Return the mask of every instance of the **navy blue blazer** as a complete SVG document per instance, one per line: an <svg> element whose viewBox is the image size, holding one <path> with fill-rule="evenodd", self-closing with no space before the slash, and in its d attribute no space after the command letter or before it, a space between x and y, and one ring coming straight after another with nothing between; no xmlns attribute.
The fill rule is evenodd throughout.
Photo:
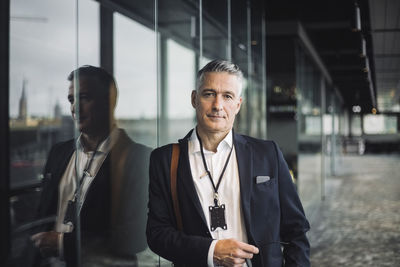
<svg viewBox="0 0 400 267"><path fill-rule="evenodd" d="M309 257L309 244L306 234L310 227L304 213L303 208L292 180L288 167L278 146L272 141L265 141L241 135L234 134L234 142L239 171L242 209L249 243L259 248L260 253L252 258L252 266L310 266ZM207 260L208 250L212 240L200 202L192 178L188 154L188 140L191 132L184 138L179 140L180 152L177 176L177 189L183 224L183 232L177 230L177 225L174 213L170 189L170 167L172 151L172 144L155 149L151 154L150 161L149 207L146 233L148 245L154 252L178 265L197 266L207 266ZM256 183L256 176L269 176L271 180L261 183Z"/></svg>
<svg viewBox="0 0 400 267"><path fill-rule="evenodd" d="M104 240L104 246L114 255L131 256L147 247L145 232L146 222L146 205L148 200L147 195L149 158L151 149L143 145L133 142L128 136L124 130L122 130L117 141L106 158L89 188L80 214L81 236L82 244L93 238ZM39 218L57 214L59 183L75 150L75 139L53 145L49 154L44 173L43 189L38 214ZM80 252L76 246L77 234L75 230L71 233L64 234L64 256L68 266L76 266L77 258ZM54 228L53 223L39 231L48 231ZM122 166L120 163L122 157L126 157Z"/></svg>

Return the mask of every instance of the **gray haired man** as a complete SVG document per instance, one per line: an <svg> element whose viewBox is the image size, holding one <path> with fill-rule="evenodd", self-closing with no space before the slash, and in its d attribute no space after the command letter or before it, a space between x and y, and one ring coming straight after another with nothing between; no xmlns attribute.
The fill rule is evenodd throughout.
<svg viewBox="0 0 400 267"><path fill-rule="evenodd" d="M173 206L170 183L172 144L153 150L150 161L149 209L146 234L149 246L153 251L178 265L195 266L242 266L246 264L256 266L309 266L309 244L305 234L310 229L286 163L277 145L272 141L261 140L233 133L233 125L242 103L241 95L243 74L237 65L223 60L213 60L198 72L196 90L192 91L191 102L196 111L197 126L179 141L179 164L177 168L177 195L183 227L179 229Z"/></svg>

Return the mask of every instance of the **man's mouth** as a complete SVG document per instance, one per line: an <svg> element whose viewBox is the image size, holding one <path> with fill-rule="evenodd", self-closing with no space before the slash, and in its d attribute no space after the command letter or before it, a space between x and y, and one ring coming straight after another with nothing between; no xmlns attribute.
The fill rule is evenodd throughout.
<svg viewBox="0 0 400 267"><path fill-rule="evenodd" d="M73 119L76 121L81 122L85 120L87 118L82 116L79 117L75 115L74 114Z"/></svg>
<svg viewBox="0 0 400 267"><path fill-rule="evenodd" d="M222 115L216 114L209 114L207 115L209 118L216 119L221 119L226 118Z"/></svg>

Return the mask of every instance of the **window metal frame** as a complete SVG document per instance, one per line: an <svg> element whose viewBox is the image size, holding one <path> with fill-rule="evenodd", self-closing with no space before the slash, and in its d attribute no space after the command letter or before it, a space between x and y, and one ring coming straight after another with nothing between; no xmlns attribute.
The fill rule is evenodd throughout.
<svg viewBox="0 0 400 267"><path fill-rule="evenodd" d="M4 266L8 257L10 249L10 232L9 189L9 48L10 16L10 1L1 1L0 6L0 58L2 59L0 62L0 137L0 198L0 236L3 238L0 238L0 265Z"/></svg>

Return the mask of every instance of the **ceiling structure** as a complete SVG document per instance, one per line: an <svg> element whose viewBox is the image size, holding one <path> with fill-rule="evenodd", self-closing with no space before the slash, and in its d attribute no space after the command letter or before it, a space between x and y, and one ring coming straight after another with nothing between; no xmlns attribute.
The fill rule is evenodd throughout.
<svg viewBox="0 0 400 267"><path fill-rule="evenodd" d="M344 104L350 109L354 106L360 106L363 113L371 113L372 109L377 107L376 94L375 67L369 10L369 3L365 0L356 1L348 0L324 1L311 0L305 1L275 0L267 1L267 28L270 21L291 21L296 20L302 23L316 50L329 72L332 78L333 84L339 91L344 100ZM357 28L358 21L360 22Z"/></svg>
<svg viewBox="0 0 400 267"><path fill-rule="evenodd" d="M373 53L375 65L377 93L377 99L379 111L384 112L400 112L400 1L396 0L369 0L371 23L371 31L373 43Z"/></svg>
<svg viewBox="0 0 400 267"><path fill-rule="evenodd" d="M327 68L332 78L333 84L338 90L344 100L344 104L351 110L353 106L360 106L363 113L371 113L374 107L380 112L400 112L400 0L333 0L329 1L311 0L265 0L267 27L269 22L284 21L299 21L304 27L322 61ZM192 13L198 1L182 0L181 5L175 6L168 4L172 1L160 1L160 7L163 11L159 20L159 29L168 31L181 41L195 46L192 40L186 40L190 34L191 16L195 17L198 13ZM154 27L152 8L137 8L137 4L142 2L123 0L103 0L103 3L112 3L127 14L134 16L144 24L149 23L149 27ZM226 14L226 8L223 3L214 7L216 14ZM214 16L214 25L221 24L223 28L226 18L222 16ZM243 23L233 14L232 29L237 29L236 24ZM185 10L182 14L189 14L180 18L176 16L181 8ZM174 10L174 16L168 16L168 10ZM357 30L357 16L360 20L360 24ZM185 33L182 37L180 33Z"/></svg>

